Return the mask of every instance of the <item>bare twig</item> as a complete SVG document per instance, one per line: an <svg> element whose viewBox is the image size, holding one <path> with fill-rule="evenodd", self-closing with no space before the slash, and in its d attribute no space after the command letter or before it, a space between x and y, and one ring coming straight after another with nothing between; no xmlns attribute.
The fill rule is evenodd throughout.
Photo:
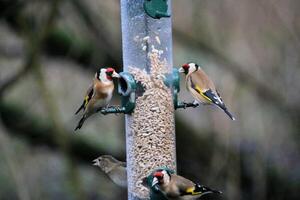
<svg viewBox="0 0 300 200"><path fill-rule="evenodd" d="M64 153L57 143L55 137L56 131L53 126L53 125L48 122L42 121L38 119L26 111L26 108L25 108L11 104L0 102L0 118L3 122L3 126L8 130L8 133L14 136L20 137L34 146L37 145L44 145L49 147L52 149L60 151ZM65 138L69 139L69 154L78 161L91 165L92 160L101 155L106 154L110 153L106 151L93 142L82 138L78 135L75 137L73 131L71 131L64 129ZM121 160L125 158L117 154L116 158Z"/></svg>
<svg viewBox="0 0 300 200"><path fill-rule="evenodd" d="M29 50L25 59L26 61L23 67L15 74L5 80L0 86L0 98L3 96L4 92L15 84L26 74L35 66L35 62L42 47L42 45L50 30L51 30L54 23L54 20L58 13L58 0L54 0L56 1L53 1L51 9L47 20L44 26L37 36L33 33L26 31L27 35L30 39L28 47ZM24 27L21 28L26 29L26 24L24 23L21 23Z"/></svg>
<svg viewBox="0 0 300 200"><path fill-rule="evenodd" d="M46 83L45 74L42 66L40 62L40 55L37 51L33 65L34 73L36 76L37 84L39 87L42 98L43 98L48 115L52 123L55 134L53 134L53 138L55 142L58 146L67 156L67 162L66 162L68 169L68 175L71 181L72 188L75 195L76 193L76 198L81 199L86 199L84 196L78 175L76 165L73 164L72 154L70 152L70 143L69 139L61 122L62 121L59 114L58 110L58 106L57 106L52 94ZM40 41L37 46L38 49L41 49L43 42L47 36L52 30L55 23L55 19L57 18L58 12L58 8L60 0L52 1L52 6L48 17L41 33L40 37ZM31 43L33 43L35 39L31 38Z"/></svg>
<svg viewBox="0 0 300 200"><path fill-rule="evenodd" d="M87 26L93 34L97 40L97 45L102 51L103 49L103 53L108 55L109 59L116 63L119 63L119 60L118 55L121 56L121 54L119 50L115 48L113 48L114 46L111 41L109 37L110 35L108 31L105 28L103 20L99 17L95 16L95 14L91 11L89 9L85 2L80 0L72 0L74 7ZM100 29L101 26L101 31Z"/></svg>
<svg viewBox="0 0 300 200"><path fill-rule="evenodd" d="M15 182L16 186L17 195L20 200L29 200L31 199L28 190L26 183L26 182L22 173L18 168L18 164L16 162L15 154L16 154L13 149L9 146L11 142L9 137L1 133L0 134L0 148L2 153L3 151L4 158L4 162L6 162L10 170L12 177ZM0 125L0 129L4 129L1 124Z"/></svg>
<svg viewBox="0 0 300 200"><path fill-rule="evenodd" d="M25 74L28 72L32 65L31 64L27 65L27 64L22 68L15 74L14 74L10 77L0 83L0 98L2 97L5 91L11 87L21 79L24 75Z"/></svg>

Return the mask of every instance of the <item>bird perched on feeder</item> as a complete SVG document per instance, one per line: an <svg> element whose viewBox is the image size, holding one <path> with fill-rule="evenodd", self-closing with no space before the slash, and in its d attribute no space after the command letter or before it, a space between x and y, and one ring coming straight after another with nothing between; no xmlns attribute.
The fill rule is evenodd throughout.
<svg viewBox="0 0 300 200"><path fill-rule="evenodd" d="M75 114L78 114L82 109L83 111L83 115L75 129L76 132L76 130L81 128L86 119L96 112L100 109L108 105L112 97L112 95L114 88L113 78L120 78L120 75L112 68L101 68L100 70L95 73L95 78L94 76L93 82L88 89L82 104L76 112Z"/></svg>
<svg viewBox="0 0 300 200"><path fill-rule="evenodd" d="M162 169L155 171L153 174L153 178L151 187L157 187L159 190L167 199L172 200L193 200L197 199L202 196L210 193L221 194L222 192L215 190L213 190L205 186L198 184L195 183L181 176L175 174L171 174L166 170L160 170Z"/></svg>
<svg viewBox="0 0 300 200"><path fill-rule="evenodd" d="M210 78L207 75L201 68L200 66L194 63L190 62L191 63L184 64L178 71L185 74L186 76L186 86L187 88L195 99L199 102L203 104L211 104L215 105L220 108L233 120L236 120L233 116L228 110L223 101L220 95L216 89L214 84Z"/></svg>
<svg viewBox="0 0 300 200"><path fill-rule="evenodd" d="M103 155L92 161L94 162L93 165L100 167L103 172L107 174L110 179L116 184L121 187L127 187L127 180L126 163L124 162L122 162L116 159L110 155Z"/></svg>

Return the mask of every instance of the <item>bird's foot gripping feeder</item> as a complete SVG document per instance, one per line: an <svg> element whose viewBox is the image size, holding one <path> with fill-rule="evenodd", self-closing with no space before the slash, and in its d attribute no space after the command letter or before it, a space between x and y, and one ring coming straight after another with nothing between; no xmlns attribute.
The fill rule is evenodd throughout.
<svg viewBox="0 0 300 200"><path fill-rule="evenodd" d="M195 108L199 106L200 104L196 102L187 102L189 103L182 101L180 102L179 102L175 105L175 109L177 109L181 108L185 109L189 107Z"/></svg>
<svg viewBox="0 0 300 200"><path fill-rule="evenodd" d="M104 108L101 109L100 112L105 115L107 114L116 113L131 114L133 111L135 107L136 91L137 86L136 82L131 74L127 72L122 72L118 74L120 75L118 87L118 93L122 96L121 99L121 106L111 106Z"/></svg>
<svg viewBox="0 0 300 200"><path fill-rule="evenodd" d="M111 105L113 106L108 106L104 108L101 108L100 111L103 115L110 114L115 113L113 114L121 113L125 113L125 108L123 106L115 105Z"/></svg>
<svg viewBox="0 0 300 200"><path fill-rule="evenodd" d="M173 174L175 173L174 170L172 170L166 167L161 167L152 171L152 173L148 176L144 178L143 177L142 183L145 187L149 188L150 192L150 200L167 200L167 199L162 193L157 186L158 185L152 185L154 176L153 175L155 171L160 170L165 170L169 172L167 173Z"/></svg>

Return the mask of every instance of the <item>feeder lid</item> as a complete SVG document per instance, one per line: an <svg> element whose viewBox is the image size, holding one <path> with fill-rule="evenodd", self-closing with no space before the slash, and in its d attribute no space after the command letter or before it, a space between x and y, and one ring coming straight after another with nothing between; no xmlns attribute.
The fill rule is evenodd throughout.
<svg viewBox="0 0 300 200"><path fill-rule="evenodd" d="M145 0L144 3L144 9L147 14L151 17L155 19L159 19L163 17L170 17L171 15L167 13L168 9L168 7L167 0Z"/></svg>

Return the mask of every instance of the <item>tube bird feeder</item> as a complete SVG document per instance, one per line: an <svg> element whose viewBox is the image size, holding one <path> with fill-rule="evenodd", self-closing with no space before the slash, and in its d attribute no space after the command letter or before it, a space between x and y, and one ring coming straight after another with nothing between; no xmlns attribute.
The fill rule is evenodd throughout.
<svg viewBox="0 0 300 200"><path fill-rule="evenodd" d="M135 92L135 108L131 114L126 114L126 142L128 189L128 200L140 200L149 199L149 190L142 185L143 178L148 176L155 168L166 167L172 170L176 171L175 129L174 124L173 86L164 84L167 76L172 75L172 39L170 11L170 0L121 0L122 43L123 51L123 60L124 72L129 73L134 77L136 85Z"/></svg>

